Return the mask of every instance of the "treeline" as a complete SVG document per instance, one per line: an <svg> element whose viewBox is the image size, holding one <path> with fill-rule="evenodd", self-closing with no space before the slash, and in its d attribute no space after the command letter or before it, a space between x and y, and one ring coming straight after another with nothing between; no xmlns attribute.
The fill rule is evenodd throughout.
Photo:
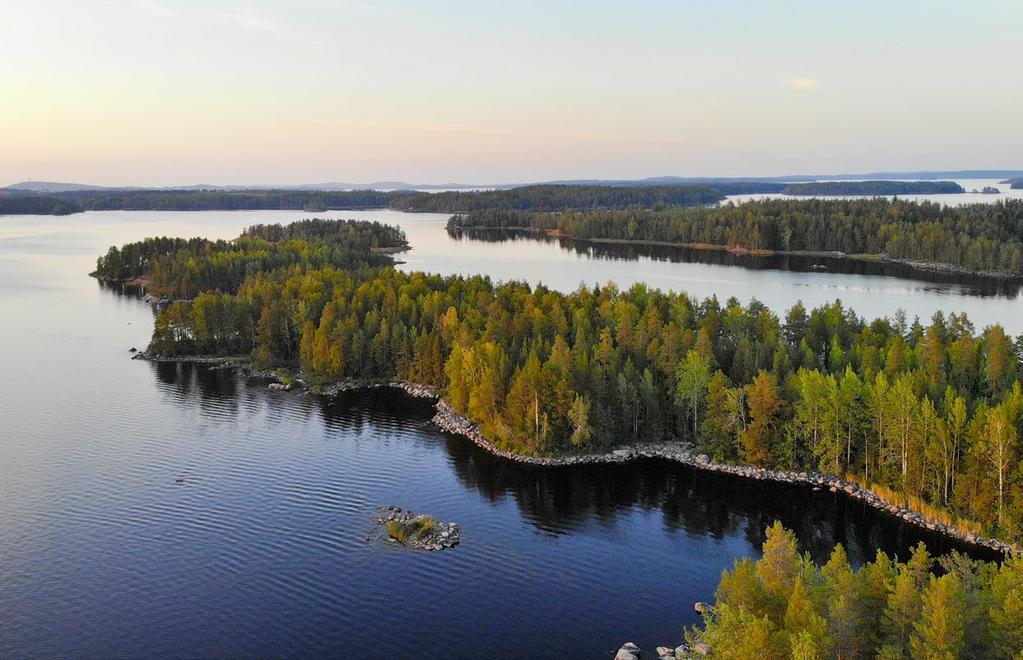
<svg viewBox="0 0 1023 660"><path fill-rule="evenodd" d="M768 530L761 560L741 559L721 576L714 607L705 611L703 624L686 632L688 643L713 657L779 659L871 658L928 660L939 659L1009 659L1023 657L1023 559L1017 557L998 564L975 561L956 553L934 560L921 543L904 563L879 552L874 561L854 570L841 544L836 546L828 562L820 567L798 552L794 536L777 522Z"/></svg>
<svg viewBox="0 0 1023 660"><path fill-rule="evenodd" d="M172 305L158 319L150 349L159 354L251 354L258 364L297 367L312 381L394 376L445 388L445 397L499 445L529 455L605 450L621 444L682 439L716 459L773 468L823 470L863 481L919 508L927 506L975 521L1006 539L1023 539L1023 478L1019 438L1023 417L1020 366L1023 338L1012 340L998 324L978 333L964 316L937 314L928 326L897 317L866 322L837 303L808 312L798 304L781 320L756 301L747 306L634 287L624 292L610 286L564 294L515 282L497 285L485 278L438 277L389 269L359 272L295 267L250 275L234 295L202 294L193 303Z"/></svg>
<svg viewBox="0 0 1023 660"><path fill-rule="evenodd" d="M0 213L68 214L90 210L153 210L176 211L225 210L302 210L306 208L330 209L387 208L393 201L414 194L403 191L384 192L371 190L351 191L292 191L270 190L234 191L208 190L129 190L123 191L87 190L43 194L25 193L0 195Z"/></svg>
<svg viewBox="0 0 1023 660"><path fill-rule="evenodd" d="M949 265L968 271L1023 275L1023 200L1004 200L996 203L945 206L934 203L875 198L830 200L761 200L713 207L603 210L583 212L540 213L500 210L486 210L452 217L448 226L452 232L467 227L528 227L581 239L604 239L738 247L751 250L790 251L836 251L859 254L882 254L894 259Z"/></svg>
<svg viewBox="0 0 1023 660"><path fill-rule="evenodd" d="M0 197L0 215L66 215L83 211L79 204L49 195L21 195L2 193Z"/></svg>
<svg viewBox="0 0 1023 660"><path fill-rule="evenodd" d="M391 207L402 211L464 213L486 209L555 211L569 209L613 209L635 206L651 207L660 205L673 206L687 206L712 204L724 199L724 194L711 186L683 185L660 185L633 187L624 187L600 185L551 185L522 186L517 188L479 191L455 191L413 194L392 201Z"/></svg>
<svg viewBox="0 0 1023 660"><path fill-rule="evenodd" d="M145 278L150 293L181 298L191 298L204 291L235 292L246 278L252 275L287 267L309 269L329 266L354 269L390 265L393 260L383 252L408 247L404 233L396 227L368 221L310 219L283 226L278 224L258 225L249 228L237 239L230 241L196 238L188 239L159 237L112 248L97 260L96 277L110 280Z"/></svg>
<svg viewBox="0 0 1023 660"><path fill-rule="evenodd" d="M784 194L800 196L835 196L839 195L876 196L919 194L957 194L966 192L963 187L952 181L902 181L879 180L875 181L832 181L797 183L785 185L782 190Z"/></svg>

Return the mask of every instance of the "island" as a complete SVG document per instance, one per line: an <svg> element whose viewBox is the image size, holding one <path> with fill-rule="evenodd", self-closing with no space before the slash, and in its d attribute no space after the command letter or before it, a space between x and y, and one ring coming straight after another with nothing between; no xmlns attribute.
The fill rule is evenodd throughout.
<svg viewBox="0 0 1023 660"><path fill-rule="evenodd" d="M713 204L723 200L726 194L711 185L692 185L686 184L634 186L544 184L504 189L477 191L454 191L409 195L393 201L392 208L403 211L459 213L488 209L559 211L569 209L619 209L635 206L650 207L659 205L684 206Z"/></svg>
<svg viewBox="0 0 1023 660"><path fill-rule="evenodd" d="M749 201L738 205L728 203L713 207L670 207L548 213L493 209L453 215L447 227L453 233L477 229L518 229L586 241L648 244L731 251L738 254L798 254L900 262L918 269L1012 278L1023 276L1023 200L1010 199L957 206L883 198L862 199L770 199Z"/></svg>
<svg viewBox="0 0 1023 660"><path fill-rule="evenodd" d="M874 181L824 181L788 184L782 189L784 194L796 196L881 196L935 194L960 194L965 192L962 186L952 181L906 181L876 180Z"/></svg>
<svg viewBox="0 0 1023 660"><path fill-rule="evenodd" d="M453 548L460 543L460 526L455 522L441 522L432 516L424 514L416 514L410 511L403 511L400 507L390 506L376 519L376 523L385 528L388 542L416 550L439 551Z"/></svg>

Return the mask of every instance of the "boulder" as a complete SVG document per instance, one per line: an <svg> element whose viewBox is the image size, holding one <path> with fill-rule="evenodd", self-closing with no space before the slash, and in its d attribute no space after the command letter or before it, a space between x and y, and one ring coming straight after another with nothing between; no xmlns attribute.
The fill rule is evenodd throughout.
<svg viewBox="0 0 1023 660"><path fill-rule="evenodd" d="M614 658L614 660L639 660L641 653L639 648L634 642L627 642L619 649Z"/></svg>
<svg viewBox="0 0 1023 660"><path fill-rule="evenodd" d="M707 614L713 611L713 606L707 603L701 602L696 602L694 606L695 611L700 614Z"/></svg>
<svg viewBox="0 0 1023 660"><path fill-rule="evenodd" d="M666 647L661 646L656 648L656 652L658 656L659 660L672 659L676 657L674 649Z"/></svg>

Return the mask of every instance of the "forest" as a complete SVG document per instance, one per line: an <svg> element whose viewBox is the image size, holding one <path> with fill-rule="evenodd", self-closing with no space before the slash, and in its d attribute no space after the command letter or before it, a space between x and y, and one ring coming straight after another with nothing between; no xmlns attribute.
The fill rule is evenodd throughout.
<svg viewBox="0 0 1023 660"><path fill-rule="evenodd" d="M150 293L177 298L193 298L201 292L235 292L249 275L291 266L307 269L329 266L354 269L390 265L394 261L385 253L408 247L406 239L401 229L375 222L310 219L286 225L257 225L247 229L234 241L157 237L111 249L97 260L97 268L93 275L100 279L119 281L144 278Z"/></svg>
<svg viewBox="0 0 1023 660"><path fill-rule="evenodd" d="M0 215L67 215L83 211L79 204L49 195L31 195L4 193L0 193Z"/></svg>
<svg viewBox="0 0 1023 660"><path fill-rule="evenodd" d="M599 210L552 213L488 210L453 216L448 225L450 232L472 227L493 228L524 227L579 239L641 241L785 252L821 251L884 256L888 258L941 265L972 272L1023 275L1023 200L1005 200L990 204L979 203L960 206L946 206L933 203L872 198L854 199L760 200L712 207Z"/></svg>
<svg viewBox="0 0 1023 660"><path fill-rule="evenodd" d="M648 207L659 206L687 206L713 204L724 199L724 195L714 187L699 185L660 185L629 187L602 185L550 185L523 186L515 188L478 191L455 191L413 194L393 200L390 207L404 211L455 213L465 213L487 209L553 211L572 209L616 209L634 206Z"/></svg>
<svg viewBox="0 0 1023 660"><path fill-rule="evenodd" d="M879 196L921 194L957 194L966 192L963 187L953 181L903 181L878 180L874 181L830 181L786 184L782 192L789 195L802 196L840 196L848 195Z"/></svg>
<svg viewBox="0 0 1023 660"><path fill-rule="evenodd" d="M975 561L957 553L933 559L921 543L903 563L879 551L874 561L853 569L842 545L836 546L828 562L819 567L799 552L793 534L776 523L767 532L760 560L740 559L720 579L713 608L704 608L704 623L686 631L687 644L716 657L778 659L868 658L929 660L962 658L982 660L1019 658L1023 652L1023 558L1014 558L998 564Z"/></svg>
<svg viewBox="0 0 1023 660"><path fill-rule="evenodd" d="M54 193L0 193L0 214L50 214L63 215L85 211L130 210L198 211L205 210L301 210L307 208L330 209L385 208L395 200L414 194L405 191L383 192L370 190L354 191L307 191L263 190L241 191L207 190L84 190Z"/></svg>
<svg viewBox="0 0 1023 660"><path fill-rule="evenodd" d="M622 292L612 285L565 294L516 282L497 284L484 277L445 277L380 268L344 268L305 258L315 250L292 247L271 271L260 262L234 289L235 269L217 288L165 308L155 325L150 351L158 355L250 355L257 366L295 368L310 382L396 377L443 388L445 398L499 446L530 456L599 451L637 442L686 441L716 460L782 469L827 471L863 483L891 499L974 530L1017 541L1023 538L1023 469L1019 439L1023 418L1023 394L1020 383L1023 337L1012 339L999 324L978 331L965 316L938 314L926 324L897 315L866 321L837 302L811 311L796 303L782 319L757 302L696 300L683 293L665 293L638 285ZM173 263L189 263L189 272L218 272L219 253L172 247ZM300 233L277 225L256 230L250 239L317 244L322 238L280 240ZM399 243L397 234L378 243ZM366 232L352 233L366 245Z"/></svg>

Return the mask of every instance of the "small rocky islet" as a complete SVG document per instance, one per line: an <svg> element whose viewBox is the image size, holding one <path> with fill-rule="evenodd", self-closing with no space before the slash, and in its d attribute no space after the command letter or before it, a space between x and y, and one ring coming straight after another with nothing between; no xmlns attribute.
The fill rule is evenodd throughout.
<svg viewBox="0 0 1023 660"><path fill-rule="evenodd" d="M376 519L376 524L384 528L388 543L403 546L414 550L437 551L454 548L460 541L460 526L453 522L442 522L431 516L424 514L417 514L411 511L403 511L400 507L388 506Z"/></svg>

